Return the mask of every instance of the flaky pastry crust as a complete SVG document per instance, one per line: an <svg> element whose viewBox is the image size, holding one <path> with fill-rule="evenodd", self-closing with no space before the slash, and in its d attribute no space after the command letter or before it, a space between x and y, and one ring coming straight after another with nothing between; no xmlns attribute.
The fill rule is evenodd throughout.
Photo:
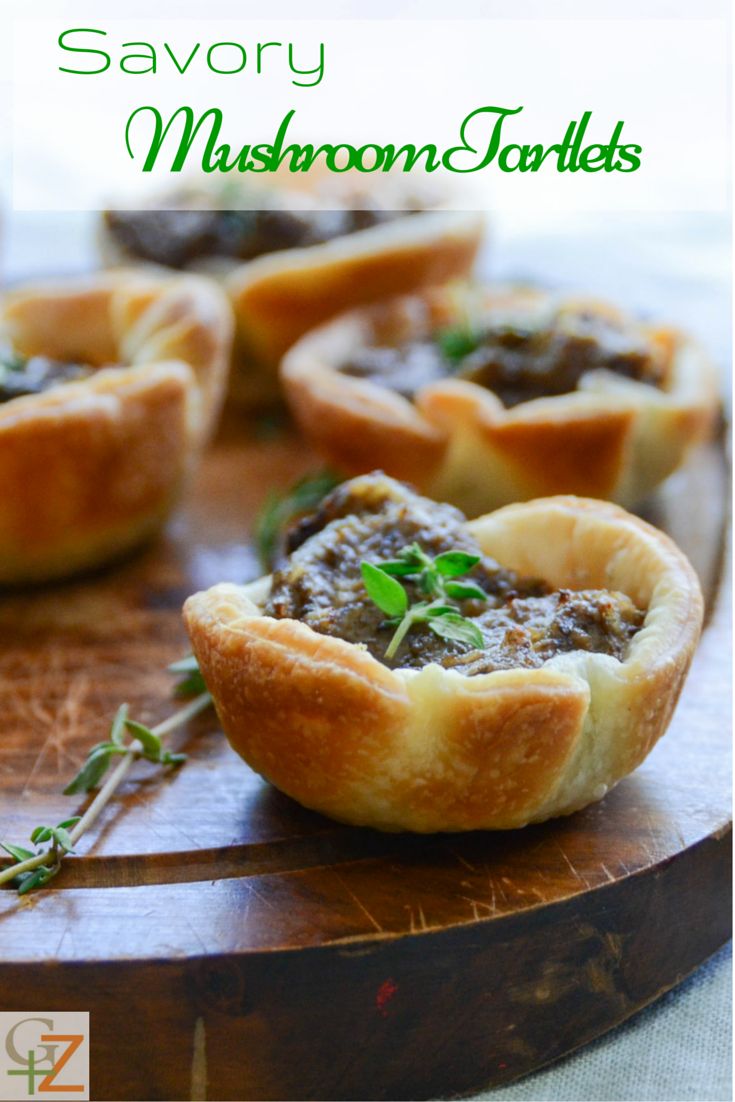
<svg viewBox="0 0 735 1102"><path fill-rule="evenodd" d="M336 468L351 475L379 468L398 478L408 479L430 497L451 502L472 516L511 502L557 493L571 493L608 499L632 507L682 464L692 446L711 435L719 407L715 374L701 347L687 335L670 328L643 326L641 331L664 354L667 382L659 388L599 369L582 376L578 389L567 394L533 399L507 409L493 392L472 382L451 378L420 387L413 403L396 392L368 381L343 374L336 369L363 346L422 337L456 320L456 296L452 288L440 288L345 314L302 338L285 357L281 369L283 387L294 416L307 438ZM534 309L554 300L546 292L501 290L482 293L487 308L522 305ZM566 299L565 305L579 304L605 317L623 317L614 307L596 300Z"/></svg>
<svg viewBox="0 0 735 1102"><path fill-rule="evenodd" d="M483 219L474 213L443 211L424 211L332 240L324 244L269 254L234 269L224 282L234 308L237 330L235 360L232 381L235 396L247 404L272 400L278 393L278 365L284 354L301 336L342 311L372 303L388 295L401 295L467 275L472 268L483 233Z"/></svg>
<svg viewBox="0 0 735 1102"><path fill-rule="evenodd" d="M221 291L200 277L155 278L135 272L119 272L84 280L30 286L7 293L0 303L0 332L20 354L77 362L98 368L91 376L0 404L0 585L59 578L117 557L152 533L165 520L216 421L224 392L232 335L231 315Z"/></svg>
<svg viewBox="0 0 735 1102"><path fill-rule="evenodd" d="M229 390L238 403L250 408L269 404L279 397L278 364L289 347L307 332L340 312L374 302L388 295L401 295L467 275L472 268L484 231L484 219L476 213L427 210L308 247L281 250L245 262L207 259L192 267L221 280L230 300L237 325ZM101 251L108 262L133 262L135 257L121 252L107 232L102 235Z"/></svg>
<svg viewBox="0 0 735 1102"><path fill-rule="evenodd" d="M271 586L269 577L242 588L226 583L189 598L183 611L193 648L231 744L252 768L304 805L342 821L381 829L423 832L513 828L570 813L598 799L644 759L669 724L701 630L702 596L690 563L667 536L614 505L569 496L511 505L467 525L485 554L526 575L542 577L555 587L621 590L647 613L623 663L608 655L577 651L554 657L539 668L504 670L470 677L432 663L420 669L389 669L359 646L317 633L301 622L264 616L260 610Z"/></svg>

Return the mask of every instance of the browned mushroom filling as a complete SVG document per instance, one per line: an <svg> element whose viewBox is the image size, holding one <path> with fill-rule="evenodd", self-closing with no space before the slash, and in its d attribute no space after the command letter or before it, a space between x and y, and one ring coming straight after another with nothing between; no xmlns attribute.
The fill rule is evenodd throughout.
<svg viewBox="0 0 735 1102"><path fill-rule="evenodd" d="M393 667L419 668L432 662L468 675L519 667L537 667L556 655L577 650L607 654L623 660L632 637L642 626L645 615L624 594L603 590L554 590L542 580L523 577L484 556L467 577L487 594L486 598L461 601L460 612L480 629L484 640L482 648L438 637L424 622L411 628L390 662L384 656L395 629L368 596L360 570L361 560L376 562L395 559L405 546L416 543L431 557L450 550L480 555L480 549L466 528L465 517L455 508L425 499L389 477L377 473L345 482L325 498L318 511L296 523L287 536L288 559L273 576L271 591L264 609L268 616L299 619L318 632L365 646L374 657ZM411 600L422 600L416 581L401 577Z"/></svg>
<svg viewBox="0 0 735 1102"><path fill-rule="evenodd" d="M151 210L109 211L104 214L108 230L121 248L136 257L173 268L185 268L194 261L214 257L247 260L272 252L315 245L390 221L411 211L391 211L382 209L293 211L278 209L254 210L171 209Z"/></svg>
<svg viewBox="0 0 735 1102"><path fill-rule="evenodd" d="M51 359L44 356L23 357L15 353L0 348L0 404L18 397L37 394L56 386L85 378L92 374L94 369L90 366Z"/></svg>
<svg viewBox="0 0 735 1102"><path fill-rule="evenodd" d="M497 322L478 331L448 330L427 338L391 346L366 347L339 368L343 373L385 386L412 400L418 388L450 376L474 382L493 391L507 408L540 397L569 393L576 389L582 376L591 371L602 369L654 386L664 385L665 363L658 352L636 327L587 309L562 308L540 323Z"/></svg>

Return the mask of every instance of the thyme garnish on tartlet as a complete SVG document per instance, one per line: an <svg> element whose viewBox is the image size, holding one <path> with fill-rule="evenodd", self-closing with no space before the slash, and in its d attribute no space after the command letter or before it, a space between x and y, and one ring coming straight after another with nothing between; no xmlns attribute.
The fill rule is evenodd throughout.
<svg viewBox="0 0 735 1102"><path fill-rule="evenodd" d="M478 625L459 612L459 602L466 600L487 601L487 593L470 581L456 581L472 570L480 560L479 556L460 551L448 551L431 558L415 542L400 551L397 559L378 563L361 562L361 571L366 590L373 603L389 617L385 625L396 628L385 652L385 658L392 659L411 628L418 624L425 624L438 636L447 640L466 643L476 648L484 646L484 637ZM410 578L427 599L411 603L407 592L397 577Z"/></svg>
<svg viewBox="0 0 735 1102"><path fill-rule="evenodd" d="M482 337L480 332L466 324L459 325L441 330L436 334L436 340L444 357L456 368L462 361L479 347Z"/></svg>
<svg viewBox="0 0 735 1102"><path fill-rule="evenodd" d="M440 329L433 336L447 362L456 370L460 367L462 361L479 347L483 338L483 329L480 322L483 313L480 290L475 287L463 290L456 289L452 297L454 301L453 311L455 319L453 323Z"/></svg>
<svg viewBox="0 0 735 1102"><path fill-rule="evenodd" d="M186 760L186 754L165 750L163 740L173 731L210 706L212 701L193 655L169 666L171 672L184 675L174 690L176 696L194 696L187 704L165 720L151 728L128 717L128 704L121 705L112 722L108 739L92 747L81 769L63 790L65 795L87 793L98 786L114 760L118 758L118 763L83 815L65 820L54 827L42 826L36 827L29 838L32 845L46 847L35 851L0 840L0 845L16 862L0 870L0 885L13 881L20 895L44 886L58 873L65 855L73 852L78 839L91 827L127 776L135 762L143 759L163 766L178 767Z"/></svg>

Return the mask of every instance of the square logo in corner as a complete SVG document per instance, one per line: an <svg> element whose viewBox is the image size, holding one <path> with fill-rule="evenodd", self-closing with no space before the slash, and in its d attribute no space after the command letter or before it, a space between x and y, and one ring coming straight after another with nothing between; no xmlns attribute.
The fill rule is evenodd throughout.
<svg viewBox="0 0 735 1102"><path fill-rule="evenodd" d="M34 1012L0 1012L0 1098L9 1102L30 1099L77 1100L84 1102L89 1099L89 1012L38 1011Z"/></svg>

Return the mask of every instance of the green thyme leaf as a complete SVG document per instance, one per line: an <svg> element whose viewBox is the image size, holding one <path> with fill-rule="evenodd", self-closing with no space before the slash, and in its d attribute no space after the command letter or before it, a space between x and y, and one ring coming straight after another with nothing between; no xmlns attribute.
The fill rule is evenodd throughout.
<svg viewBox="0 0 735 1102"><path fill-rule="evenodd" d="M104 752L110 754L114 752L119 745L108 740L106 740L93 745L88 752L88 758L100 752Z"/></svg>
<svg viewBox="0 0 735 1102"><path fill-rule="evenodd" d="M471 582L458 582L451 580L471 571L480 560L480 556L457 550L447 551L433 558L427 555L418 543L414 542L399 551L397 559L375 564L362 562L361 569L367 592L374 604L390 618L383 626L396 629L385 651L386 659L392 659L413 625L426 622L434 633L445 639L464 642L476 647L484 647L484 638L477 624L462 616L457 602L471 599L486 602L488 597L482 589ZM407 592L393 575L403 577L414 576L412 583L421 595L430 599L409 603Z"/></svg>
<svg viewBox="0 0 735 1102"><path fill-rule="evenodd" d="M475 623L455 612L455 613L446 614L430 619L428 623L431 630L437 635L446 640L466 643L478 649L482 648L485 643L484 637L481 631Z"/></svg>
<svg viewBox="0 0 735 1102"><path fill-rule="evenodd" d="M30 891L43 886L59 871L60 865L50 867L42 865L30 872L21 874L16 880L19 884L18 891L18 895L23 895Z"/></svg>
<svg viewBox="0 0 735 1102"><path fill-rule="evenodd" d="M140 742L143 748L144 756L150 760L158 762L161 759L162 747L161 739L148 727L134 720L126 719L125 726L130 733Z"/></svg>
<svg viewBox="0 0 735 1102"><path fill-rule="evenodd" d="M181 680L174 688L174 696L180 697L198 696L207 691L207 687L203 676L200 671L196 671Z"/></svg>
<svg viewBox="0 0 735 1102"><path fill-rule="evenodd" d="M445 358L451 362L456 364L476 350L480 343L481 333L472 330L466 323L442 330L436 336L437 342Z"/></svg>
<svg viewBox="0 0 735 1102"><path fill-rule="evenodd" d="M428 619L437 616L442 616L456 613L456 606L443 604L439 601L435 601L430 604L416 605L412 607L414 612L423 607L427 611L419 618Z"/></svg>
<svg viewBox="0 0 735 1102"><path fill-rule="evenodd" d="M76 817L59 824L55 827L41 826L35 828L31 835L30 841L37 845L49 841L53 841L54 846L59 846L64 852L73 852L73 845L67 828L76 824L80 819ZM25 851L27 857L35 856Z"/></svg>
<svg viewBox="0 0 735 1102"><path fill-rule="evenodd" d="M394 576L405 576L416 573L420 567L415 563L403 560L381 562L378 566L380 570L387 574Z"/></svg>
<svg viewBox="0 0 735 1102"><path fill-rule="evenodd" d="M123 703L119 708L113 720L110 731L110 742L118 746L123 744L125 732L125 723L128 713L128 705Z"/></svg>
<svg viewBox="0 0 735 1102"><path fill-rule="evenodd" d="M480 560L480 556L470 554L460 551L450 551L438 555L434 560L434 565L437 571L445 577L455 578L469 572Z"/></svg>
<svg viewBox="0 0 735 1102"><path fill-rule="evenodd" d="M63 794L70 795L87 792L96 787L109 767L112 759L112 751L106 746L109 744L101 744L90 753L85 763L79 772L63 790Z"/></svg>
<svg viewBox="0 0 735 1102"><path fill-rule="evenodd" d="M447 595L454 600L478 600L487 601L487 595L479 586L469 583L450 581L444 585L444 590Z"/></svg>
<svg viewBox="0 0 735 1102"><path fill-rule="evenodd" d="M369 597L378 608L388 616L393 617L400 617L406 613L408 606L408 595L401 584L378 567L364 560L361 564L361 574Z"/></svg>
<svg viewBox="0 0 735 1102"><path fill-rule="evenodd" d="M271 569L280 537L289 523L301 515L308 513L317 508L325 496L342 481L338 476L327 470L302 478L284 493L270 493L256 520L254 536L257 550L263 568L267 570Z"/></svg>
<svg viewBox="0 0 735 1102"><path fill-rule="evenodd" d="M174 688L174 694L178 697L197 695L207 691L207 687L195 656L190 655L169 665L168 669L171 673L184 675Z"/></svg>
<svg viewBox="0 0 735 1102"><path fill-rule="evenodd" d="M23 847L17 846L7 842L0 841L0 846L19 863L35 856L33 852L28 850Z"/></svg>
<svg viewBox="0 0 735 1102"><path fill-rule="evenodd" d="M67 830L60 826L53 829L52 834L58 844L64 852L69 853L73 852L73 844Z"/></svg>

